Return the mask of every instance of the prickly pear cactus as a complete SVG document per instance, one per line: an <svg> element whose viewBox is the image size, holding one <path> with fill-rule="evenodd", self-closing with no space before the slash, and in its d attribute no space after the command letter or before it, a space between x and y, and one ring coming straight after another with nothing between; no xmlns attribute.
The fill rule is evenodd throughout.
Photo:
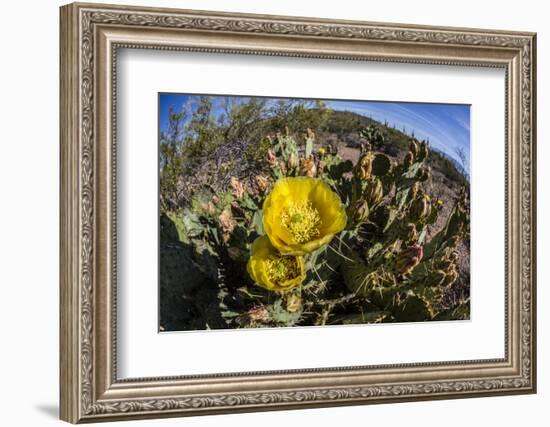
<svg viewBox="0 0 550 427"><path fill-rule="evenodd" d="M416 321L451 318L467 315L468 296L452 298L459 275L459 257L469 238L469 203L466 190L451 200L443 201L429 191L432 173L428 165L430 150L427 142L411 139L407 152L400 162L378 150L384 147L385 137L378 129L370 127L361 131L364 147L355 162L344 160L331 148L318 146L311 130L303 137L285 132L266 137L270 145L264 164L264 172L247 180L232 177L225 192L215 194L206 190L193 195L191 206L178 214L180 229L166 229L173 236L182 233L204 280L214 288L219 315L226 327L261 327ZM314 198L298 200L307 187Z"/></svg>

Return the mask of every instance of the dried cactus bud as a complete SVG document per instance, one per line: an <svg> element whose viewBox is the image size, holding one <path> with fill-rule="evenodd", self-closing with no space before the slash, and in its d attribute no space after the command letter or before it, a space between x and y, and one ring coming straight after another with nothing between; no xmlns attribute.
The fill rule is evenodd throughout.
<svg viewBox="0 0 550 427"><path fill-rule="evenodd" d="M449 269L446 273L446 274L445 278L441 284L441 286L449 286L451 285L458 279L459 275L456 269L456 266L453 265L453 268Z"/></svg>
<svg viewBox="0 0 550 427"><path fill-rule="evenodd" d="M247 313L248 317L251 322L267 322L269 319L269 312L265 305L260 305L250 309Z"/></svg>
<svg viewBox="0 0 550 427"><path fill-rule="evenodd" d="M286 310L292 313L296 312L300 310L302 306L302 300L300 296L295 294L291 294L287 297L286 304Z"/></svg>
<svg viewBox="0 0 550 427"><path fill-rule="evenodd" d="M383 186L381 180L377 178L372 178L366 182L365 188L363 192L363 196L370 206L376 205L382 200L383 196Z"/></svg>
<svg viewBox="0 0 550 427"><path fill-rule="evenodd" d="M363 153L360 157L355 167L354 172L356 178L363 180L370 179L372 172L372 155L369 153Z"/></svg>
<svg viewBox="0 0 550 427"><path fill-rule="evenodd" d="M453 250L449 255L449 260L454 261L452 262L457 262L459 257L459 252L455 250Z"/></svg>
<svg viewBox="0 0 550 427"><path fill-rule="evenodd" d="M265 193L269 188L271 183L269 179L263 175L257 175L255 178L256 184L258 188L261 193Z"/></svg>
<svg viewBox="0 0 550 427"><path fill-rule="evenodd" d="M299 161L298 154L295 152L291 152L288 158L287 165L289 169L294 169L298 167L299 165Z"/></svg>
<svg viewBox="0 0 550 427"><path fill-rule="evenodd" d="M437 261L437 265L441 270L445 270L446 271L452 268L453 267L455 262L452 260L448 258L442 258L438 263Z"/></svg>
<svg viewBox="0 0 550 427"><path fill-rule="evenodd" d="M317 168L313 159L303 159L300 168L300 175L310 177L315 177L317 172Z"/></svg>
<svg viewBox="0 0 550 427"><path fill-rule="evenodd" d="M411 220L415 222L423 220L428 216L431 210L430 203L423 194L419 194L413 201L410 208L409 213Z"/></svg>
<svg viewBox="0 0 550 427"><path fill-rule="evenodd" d="M429 153L428 144L424 141L421 142L419 150L418 159L420 161L422 161L426 159Z"/></svg>
<svg viewBox="0 0 550 427"><path fill-rule="evenodd" d="M354 220L357 223L365 222L368 218L369 214L369 206L367 202L367 201L359 199L352 206L352 211L351 213Z"/></svg>
<svg viewBox="0 0 550 427"><path fill-rule="evenodd" d="M387 174L391 169L391 160L387 155L379 153L375 155L372 164L372 173L377 176L383 176Z"/></svg>
<svg viewBox="0 0 550 427"><path fill-rule="evenodd" d="M228 206L223 210L218 218L220 224L224 235L224 239L228 238L230 233L233 231L237 224L235 220L232 215L231 208Z"/></svg>
<svg viewBox="0 0 550 427"><path fill-rule="evenodd" d="M412 152L410 150L405 156L403 162L403 166L406 168L408 168L413 164L414 160L414 156Z"/></svg>
<svg viewBox="0 0 550 427"><path fill-rule="evenodd" d="M402 250L397 256L395 267L398 272L405 275L410 273L420 262L423 256L423 247L417 244L414 244Z"/></svg>
<svg viewBox="0 0 550 427"><path fill-rule="evenodd" d="M401 239L406 242L410 243L414 243L417 241L418 235L416 227L417 226L413 223L408 223L402 230Z"/></svg>
<svg viewBox="0 0 550 427"><path fill-rule="evenodd" d="M245 192L245 187L243 183L236 177L232 176L230 180L230 185L232 189L232 194L235 198L239 199L242 198Z"/></svg>
<svg viewBox="0 0 550 427"><path fill-rule="evenodd" d="M441 270L435 270L430 273L426 278L424 285L430 287L442 286L446 278L447 274L445 271Z"/></svg>
<svg viewBox="0 0 550 427"><path fill-rule="evenodd" d="M278 165L278 161L277 158L272 149L268 149L267 152L267 159L266 159L268 163L271 167L275 167Z"/></svg>
<svg viewBox="0 0 550 427"><path fill-rule="evenodd" d="M324 170L325 164L322 160L319 160L317 166L317 171L319 176L323 174Z"/></svg>
<svg viewBox="0 0 550 427"><path fill-rule="evenodd" d="M448 247L455 248L458 244L460 240L460 236L458 235L454 235L456 236L452 236L448 241Z"/></svg>
<svg viewBox="0 0 550 427"><path fill-rule="evenodd" d="M413 155L413 159L416 159L419 153L419 149L418 145L415 141L411 139L409 145L409 150L412 154Z"/></svg>
<svg viewBox="0 0 550 427"><path fill-rule="evenodd" d="M415 182L411 187L409 193L409 195L410 199L414 199L418 193L418 192L420 188L420 184L417 182Z"/></svg>
<svg viewBox="0 0 550 427"><path fill-rule="evenodd" d="M285 162L283 160L279 160L277 164L279 169L283 175L286 174L287 170L287 166Z"/></svg>

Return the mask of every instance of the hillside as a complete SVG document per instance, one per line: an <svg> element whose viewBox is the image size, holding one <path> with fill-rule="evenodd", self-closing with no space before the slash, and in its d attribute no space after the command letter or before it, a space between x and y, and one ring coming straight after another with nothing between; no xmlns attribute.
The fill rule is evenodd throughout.
<svg viewBox="0 0 550 427"><path fill-rule="evenodd" d="M352 112L334 111L328 120L326 131L320 134L318 139L320 144L327 143L336 144L346 157L350 156L354 156L353 151L349 152L345 148L354 148L358 150L361 144L360 130L368 126L374 126L380 130L385 136L386 140L384 144L380 146L380 151L396 159L402 160L408 150L409 142L411 137L399 130L392 127L388 124L381 123L372 119ZM447 180L444 184L449 185L457 184L470 186L468 180L460 170L455 160L450 158L443 153L432 148L428 162L433 171L442 176ZM353 161L357 157L348 157Z"/></svg>

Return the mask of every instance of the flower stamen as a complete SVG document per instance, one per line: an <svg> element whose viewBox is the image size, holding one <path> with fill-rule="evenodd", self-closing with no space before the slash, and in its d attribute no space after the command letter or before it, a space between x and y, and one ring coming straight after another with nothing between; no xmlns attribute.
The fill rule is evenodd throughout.
<svg viewBox="0 0 550 427"><path fill-rule="evenodd" d="M311 201L300 201L292 204L284 210L281 215L281 223L290 233L296 242L301 244L312 240L320 235L321 218L318 210L312 206Z"/></svg>
<svg viewBox="0 0 550 427"><path fill-rule="evenodd" d="M279 285L287 280L291 280L299 276L301 272L296 257L292 256L288 256L286 257L273 257L266 261L266 272L269 278L274 284Z"/></svg>

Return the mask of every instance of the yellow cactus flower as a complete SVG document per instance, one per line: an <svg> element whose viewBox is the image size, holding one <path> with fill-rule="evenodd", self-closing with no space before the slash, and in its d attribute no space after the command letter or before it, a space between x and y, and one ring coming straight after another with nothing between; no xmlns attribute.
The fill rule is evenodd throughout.
<svg viewBox="0 0 550 427"><path fill-rule="evenodd" d="M322 156L326 153L326 149L324 147L320 147L318 151L321 156Z"/></svg>
<svg viewBox="0 0 550 427"><path fill-rule="evenodd" d="M273 246L267 236L260 236L252 243L251 254L247 266L248 273L257 285L269 290L281 292L287 291L301 285L305 277L305 270L304 261L302 256L282 256Z"/></svg>
<svg viewBox="0 0 550 427"><path fill-rule="evenodd" d="M308 177L287 177L277 181L263 204L263 222L264 228L273 246L283 254L302 254L309 253L330 242L334 236L345 228L347 221L345 209L338 195L322 180Z"/></svg>

